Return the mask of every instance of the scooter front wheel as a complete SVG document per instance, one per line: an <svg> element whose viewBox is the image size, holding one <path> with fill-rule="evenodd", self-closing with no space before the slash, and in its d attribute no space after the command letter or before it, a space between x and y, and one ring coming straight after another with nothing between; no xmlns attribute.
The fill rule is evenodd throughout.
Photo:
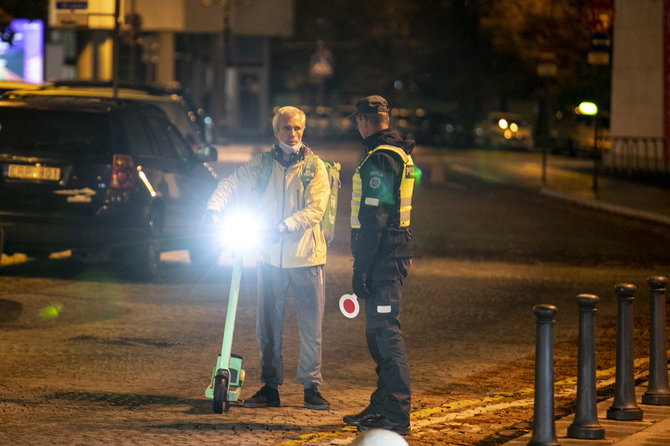
<svg viewBox="0 0 670 446"><path fill-rule="evenodd" d="M228 410L229 404L227 400L227 378L221 375L217 374L214 378L213 401L213 411L219 414L224 412L224 406L226 411Z"/></svg>

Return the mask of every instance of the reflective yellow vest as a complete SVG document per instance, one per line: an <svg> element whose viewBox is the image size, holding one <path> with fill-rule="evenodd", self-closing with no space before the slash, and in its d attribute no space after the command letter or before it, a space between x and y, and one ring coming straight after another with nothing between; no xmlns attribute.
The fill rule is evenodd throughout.
<svg viewBox="0 0 670 446"><path fill-rule="evenodd" d="M356 229L361 227L360 222L358 217L360 209L362 193L362 181L360 175L360 170L363 165L373 153L379 150L386 150L397 154L404 162L403 173L400 185L400 198L399 215L400 227L409 227L410 223L411 200L413 191L414 181L414 166L412 157L400 148L388 145L380 145L368 153L364 160L360 163L353 176L353 189L351 205L351 228Z"/></svg>

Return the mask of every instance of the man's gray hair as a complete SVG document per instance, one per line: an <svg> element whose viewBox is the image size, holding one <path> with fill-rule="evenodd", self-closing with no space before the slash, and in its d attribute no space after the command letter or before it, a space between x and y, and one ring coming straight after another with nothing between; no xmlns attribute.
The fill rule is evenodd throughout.
<svg viewBox="0 0 670 446"><path fill-rule="evenodd" d="M287 116L290 120L290 118L297 117L301 120L304 126L306 120L306 116L304 112L300 109L292 106L283 106L276 110L272 122L273 129L276 134L278 132L279 118L281 116Z"/></svg>

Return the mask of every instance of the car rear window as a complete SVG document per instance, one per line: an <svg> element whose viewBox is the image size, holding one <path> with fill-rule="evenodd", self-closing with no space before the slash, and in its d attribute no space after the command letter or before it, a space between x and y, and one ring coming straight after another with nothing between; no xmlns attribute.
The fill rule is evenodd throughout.
<svg viewBox="0 0 670 446"><path fill-rule="evenodd" d="M0 109L0 151L10 148L26 150L34 149L43 152L57 152L80 151L106 153L112 152L112 137L109 123L105 113L71 111L62 109L44 110L25 108L6 107Z"/></svg>

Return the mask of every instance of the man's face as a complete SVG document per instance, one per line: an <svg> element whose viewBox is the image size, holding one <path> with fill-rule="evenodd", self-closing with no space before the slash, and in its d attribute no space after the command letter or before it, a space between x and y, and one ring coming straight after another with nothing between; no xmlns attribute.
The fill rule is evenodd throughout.
<svg viewBox="0 0 670 446"><path fill-rule="evenodd" d="M278 140L292 147L298 145L301 141L305 127L305 123L297 116L290 117L282 114L278 119L278 128L275 134Z"/></svg>

